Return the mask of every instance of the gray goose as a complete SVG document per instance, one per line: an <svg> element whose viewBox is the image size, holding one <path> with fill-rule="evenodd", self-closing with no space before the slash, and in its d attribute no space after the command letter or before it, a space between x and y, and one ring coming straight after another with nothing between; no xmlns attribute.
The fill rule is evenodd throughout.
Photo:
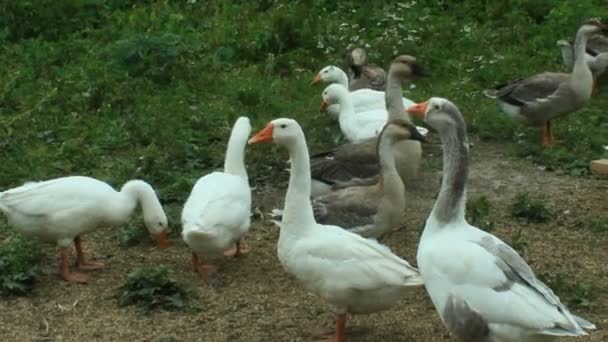
<svg viewBox="0 0 608 342"><path fill-rule="evenodd" d="M356 47L349 51L347 55L347 62L349 69L349 91L354 91L360 89L368 88L381 91L385 90L386 84L386 72L381 67L367 63L367 52L362 47Z"/></svg>
<svg viewBox="0 0 608 342"><path fill-rule="evenodd" d="M596 84L598 79L602 76L608 66L608 38L600 35L596 35L589 38L587 42L585 57L585 60L589 67L594 77L594 81ZM563 63L568 69L572 69L574 62L574 50L571 42L564 40L559 40L557 44L561 52Z"/></svg>
<svg viewBox="0 0 608 342"><path fill-rule="evenodd" d="M342 145L331 150L319 153L311 156L312 196L317 197L334 189L355 185L370 185L376 183L379 172L378 157L376 153L377 137L373 137L362 142ZM416 73L420 73L422 69L413 56L401 55L394 59L389 69L388 84L385 92L389 121L403 117L407 117L402 99L402 85ZM394 148L394 154L398 172L405 184L416 178L421 157L421 150L420 143L416 141L399 141Z"/></svg>
<svg viewBox="0 0 608 342"><path fill-rule="evenodd" d="M574 52L575 62L571 73L544 72L525 79L519 79L513 82L505 83L484 91L485 95L490 98L497 99L502 110L513 119L528 124L538 126L544 126L542 133L542 145L554 145L554 138L550 120L573 112L583 107L591 96L593 84L593 76L585 60L585 48L588 38L596 34L606 32L608 28L598 20L589 20L580 27L577 33L574 46Z"/></svg>
<svg viewBox="0 0 608 342"><path fill-rule="evenodd" d="M377 140L377 154L379 158L379 180L371 185L352 186L336 190L312 200L315 219L319 224L336 225L367 238L380 238L400 224L403 213L406 209L404 184L397 170L395 163L394 146L399 142L409 139L424 141L423 137L409 120L401 119L395 119L387 122Z"/></svg>

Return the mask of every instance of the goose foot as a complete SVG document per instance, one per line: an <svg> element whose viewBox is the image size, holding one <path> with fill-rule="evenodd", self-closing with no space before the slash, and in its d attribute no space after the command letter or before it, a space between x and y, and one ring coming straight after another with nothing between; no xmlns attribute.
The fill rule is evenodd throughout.
<svg viewBox="0 0 608 342"><path fill-rule="evenodd" d="M338 342L346 342L346 314L338 314L336 317L336 328L334 337L329 341Z"/></svg>
<svg viewBox="0 0 608 342"><path fill-rule="evenodd" d="M76 249L77 256L77 260L76 264L79 269L88 271L100 269L105 267L105 264L103 262L95 261L87 261L85 255L83 247L81 238L79 237L74 238L74 242Z"/></svg>
<svg viewBox="0 0 608 342"><path fill-rule="evenodd" d="M224 251L224 255L230 257L246 254L250 251L249 247L246 244L242 243L240 239L239 238L234 246Z"/></svg>
<svg viewBox="0 0 608 342"><path fill-rule="evenodd" d="M192 252L192 263L194 271L200 274L201 275L210 275L217 272L217 267L211 264L201 262L198 256L195 252Z"/></svg>
<svg viewBox="0 0 608 342"><path fill-rule="evenodd" d="M60 273L62 277L65 281L79 283L85 283L90 279L87 275L79 273L70 272L69 265L69 256L70 252L67 247L62 247L60 253Z"/></svg>

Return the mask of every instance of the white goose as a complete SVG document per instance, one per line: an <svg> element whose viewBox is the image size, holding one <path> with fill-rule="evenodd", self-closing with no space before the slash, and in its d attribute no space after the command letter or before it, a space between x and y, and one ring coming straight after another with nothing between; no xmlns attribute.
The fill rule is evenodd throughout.
<svg viewBox="0 0 608 342"><path fill-rule="evenodd" d="M166 238L167 218L153 189L149 184L139 180L128 181L118 192L106 183L89 177L77 176L69 176L41 182L31 182L0 193L0 209L6 216L10 225L24 235L57 244L60 248L60 273L65 281L85 283L89 277L80 273L70 272L68 262L71 244L75 244L77 255L77 266L84 270L92 270L105 267L103 263L87 261L83 250L81 236L98 228L124 224L132 214L137 205L141 204L145 224L149 232L155 236L161 248L169 246Z"/></svg>
<svg viewBox="0 0 608 342"><path fill-rule="evenodd" d="M438 98L433 98L408 109L410 113L422 118L439 132L444 148L442 185L438 197L427 221L419 244L417 258L425 286L436 308L448 330L462 341L503 342L551 341L557 336L570 336L587 335L586 329L594 329L595 325L570 313L551 289L539 280L525 261L517 252L498 238L467 223L465 219L466 186L468 170L468 146L465 122L458 108L449 100Z"/></svg>
<svg viewBox="0 0 608 342"><path fill-rule="evenodd" d="M199 255L210 257L222 254L229 256L243 254L249 250L241 244L241 238L250 228L251 193L244 161L244 152L251 130L250 120L246 117L239 117L234 125L228 143L223 172L214 172L200 178L194 186L191 193L184 206L182 213L183 239L192 251L192 262L195 270L202 274L216 272L216 267L211 264L204 263L199 259Z"/></svg>
<svg viewBox="0 0 608 342"><path fill-rule="evenodd" d="M386 108L385 97L385 92L366 88L348 92L348 96L351 100L353 107L355 113L363 112L373 110L382 110ZM316 75L311 84L320 82L341 84L347 90L350 83L345 72L337 66L330 65L325 67ZM412 72L412 77L421 76L425 76L421 66L415 62L411 64ZM336 103L328 106L326 109L333 117L338 117L340 112L340 105ZM414 103L403 96L403 104L405 109Z"/></svg>
<svg viewBox="0 0 608 342"><path fill-rule="evenodd" d="M407 262L394 254L386 247L373 240L367 239L336 226L317 224L314 219L312 206L310 202L311 182L309 156L305 138L301 128L295 120L282 118L271 121L265 128L250 139L248 143L274 142L287 148L290 154L291 172L282 219L277 251L279 260L285 269L299 280L309 290L331 304L336 311L336 341L345 341L345 325L347 313L369 313L379 311L394 305L411 286L422 285L418 271Z"/></svg>

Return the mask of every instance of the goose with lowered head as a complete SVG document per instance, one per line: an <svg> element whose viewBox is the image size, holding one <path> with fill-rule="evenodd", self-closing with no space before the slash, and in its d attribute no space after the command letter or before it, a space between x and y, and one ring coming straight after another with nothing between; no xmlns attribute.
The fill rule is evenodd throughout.
<svg viewBox="0 0 608 342"><path fill-rule="evenodd" d="M361 47L356 47L347 52L347 63L349 68L350 74L349 90L352 91L369 88L370 89L384 91L386 84L386 72L379 66L368 63L367 51Z"/></svg>
<svg viewBox="0 0 608 342"><path fill-rule="evenodd" d="M467 223L465 217L466 190L469 154L465 122L458 108L450 101L440 98L432 98L427 101L410 107L407 111L421 118L438 131L443 145L443 177L440 191L433 208L426 222L419 244L417 255L418 264L428 293L437 311L449 331L461 341L510 342L552 341L559 336L572 336L587 335L586 330L595 329L593 324L570 313L553 291L537 278L528 264L515 250L496 237Z"/></svg>
<svg viewBox="0 0 608 342"><path fill-rule="evenodd" d="M378 138L372 137L361 142L342 145L331 150L316 154L311 157L311 168L313 183L313 197L328 193L333 188L341 188L356 184L365 184L370 185L375 183L379 174L379 160L376 149ZM401 98L403 84L410 80L414 72L421 69L414 57L407 55L400 55L392 61L387 78L386 103L387 116L389 120L393 120L402 118L409 119ZM397 170L402 180L406 185L416 178L421 158L422 151L419 141L401 140L394 145L393 153ZM424 136L428 131L421 127L417 128Z"/></svg>
<svg viewBox="0 0 608 342"><path fill-rule="evenodd" d="M80 176L70 176L39 182L29 182L19 187L0 192L0 209L6 216L10 225L25 236L37 238L46 242L56 243L60 248L60 274L65 281L83 283L89 281L87 275L70 271L69 264L70 245L75 244L77 257L76 266L82 270L93 270L103 268L104 263L91 261L85 258L81 236L102 227L115 226L125 224L139 203L141 204L145 224L149 232L155 236L161 249L169 245L166 236L167 218L153 188L146 182L139 180L130 180L118 192L106 183L93 178Z"/></svg>
<svg viewBox="0 0 608 342"><path fill-rule="evenodd" d="M571 73L562 73L546 72L528 78L506 83L484 91L486 96L497 100L502 110L513 119L530 125L543 126L542 137L542 145L554 145L554 137L551 125L551 120L578 110L586 104L591 96L593 85L593 76L585 59L585 48L588 38L593 35L606 32L608 27L597 20L588 20L578 29L574 46L574 65Z"/></svg>
<svg viewBox="0 0 608 342"><path fill-rule="evenodd" d="M336 226L319 224L315 222L310 199L311 184L309 155L304 134L296 120L282 118L271 121L266 127L251 138L248 143L274 142L286 148L290 154L291 170L279 236L277 251L279 260L286 271L296 277L307 289L331 304L336 313L335 341L345 342L345 326L347 314L359 314L376 312L393 306L413 286L422 285L417 269L391 252L389 248L371 239L367 239Z"/></svg>
<svg viewBox="0 0 608 342"><path fill-rule="evenodd" d="M248 231L250 226L251 194L247 173L244 162L245 149L251 130L250 120L246 117L240 117L233 126L226 152L223 172L214 172L200 178L194 186L191 193L184 206L182 213L183 239L192 251L192 261L194 270L202 274L208 274L217 271L215 266L200 259L201 256L207 258L223 254L227 256L237 256L248 251L241 241L242 236Z"/></svg>

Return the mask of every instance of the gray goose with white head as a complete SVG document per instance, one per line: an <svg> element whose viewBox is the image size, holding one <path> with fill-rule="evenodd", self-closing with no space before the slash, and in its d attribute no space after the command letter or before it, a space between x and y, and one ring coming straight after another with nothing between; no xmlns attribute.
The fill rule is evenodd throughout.
<svg viewBox="0 0 608 342"><path fill-rule="evenodd" d="M349 69L349 90L354 91L360 89L368 88L381 91L385 90L386 84L386 72L380 67L372 64L368 64L367 57L367 53L365 49L360 47L355 47L347 53L347 62Z"/></svg>

